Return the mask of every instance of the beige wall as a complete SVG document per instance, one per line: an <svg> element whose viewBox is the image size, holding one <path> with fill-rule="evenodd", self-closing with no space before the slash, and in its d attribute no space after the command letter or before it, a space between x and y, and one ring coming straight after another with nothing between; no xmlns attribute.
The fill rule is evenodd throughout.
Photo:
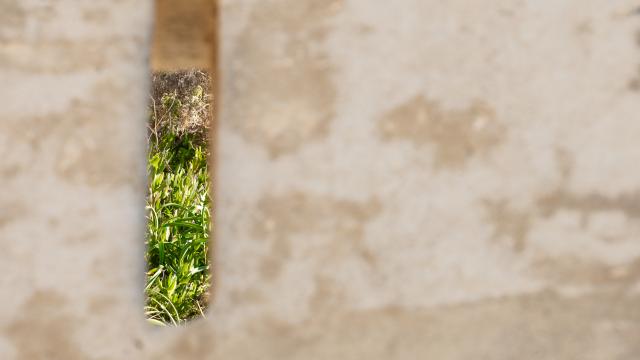
<svg viewBox="0 0 640 360"><path fill-rule="evenodd" d="M0 0L0 171L3 186L0 195L0 354L2 359L492 359L633 360L640 358L640 195L638 99L638 20L633 1L472 1L262 0L222 1L220 8L219 118L217 156L215 300L207 319L181 329L154 330L144 323L142 309L144 212L144 131L152 14L151 1ZM177 30L156 38L154 66L161 69L202 63L212 53L206 36L180 41L181 33L194 34L189 26L173 23ZM215 24L205 17L190 24Z"/></svg>

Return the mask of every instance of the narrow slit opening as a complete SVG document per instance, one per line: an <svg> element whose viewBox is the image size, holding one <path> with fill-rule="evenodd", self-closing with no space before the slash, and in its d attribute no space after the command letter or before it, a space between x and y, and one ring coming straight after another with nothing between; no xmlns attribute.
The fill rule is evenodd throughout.
<svg viewBox="0 0 640 360"><path fill-rule="evenodd" d="M186 0L177 2L170 0L155 0L155 22L150 62L152 68L147 129L147 161L148 187L146 201L147 227L145 241L146 280L144 289L146 301L144 311L148 321L156 325L181 325L191 320L205 317L212 289L213 270L211 257L213 226L213 175L212 171L215 127L214 97L217 92L217 0Z"/></svg>
<svg viewBox="0 0 640 360"><path fill-rule="evenodd" d="M145 314L149 322L159 325L180 325L190 320L204 316L209 303L209 294L211 282L209 244L212 213L209 160L210 155L209 136L212 114L211 106L212 82L210 72L200 69L153 73L150 99L147 136L148 172L146 253L145 258L147 265L145 292L146 297Z"/></svg>

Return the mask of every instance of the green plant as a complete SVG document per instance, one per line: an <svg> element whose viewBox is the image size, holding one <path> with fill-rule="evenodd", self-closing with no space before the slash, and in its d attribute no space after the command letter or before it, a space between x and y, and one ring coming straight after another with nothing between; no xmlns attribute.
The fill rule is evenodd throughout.
<svg viewBox="0 0 640 360"><path fill-rule="evenodd" d="M147 300L145 312L149 321L158 324L169 324L178 325L198 315L202 315L207 303L207 294L210 281L208 247L211 219L206 139L180 126L185 104L174 91L162 94L160 104L164 119L158 119L158 109L151 114L148 161L149 183L147 202L147 249L146 258L148 267L146 288ZM202 87L195 87L194 101L203 102Z"/></svg>

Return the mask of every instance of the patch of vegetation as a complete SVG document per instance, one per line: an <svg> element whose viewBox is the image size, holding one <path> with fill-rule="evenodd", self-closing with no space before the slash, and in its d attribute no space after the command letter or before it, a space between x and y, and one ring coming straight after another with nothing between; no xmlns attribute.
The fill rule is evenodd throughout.
<svg viewBox="0 0 640 360"><path fill-rule="evenodd" d="M148 266L146 287L147 303L144 311L151 323L179 325L192 318L204 314L208 299L208 290L210 282L208 245L210 230L211 211L210 206L207 135L210 116L209 103L209 76L200 71L183 72L154 75L148 142L149 147L148 160L149 184L147 202L147 249L146 258Z"/></svg>

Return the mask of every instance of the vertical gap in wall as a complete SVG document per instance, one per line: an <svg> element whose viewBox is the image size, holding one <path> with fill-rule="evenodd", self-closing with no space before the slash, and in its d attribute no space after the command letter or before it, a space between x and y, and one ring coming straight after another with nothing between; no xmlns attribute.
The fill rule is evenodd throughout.
<svg viewBox="0 0 640 360"><path fill-rule="evenodd" d="M211 69L215 69L214 28L214 11L204 16L205 26L194 21L212 7L213 1L190 0L178 3L156 0L156 24L152 60L153 71L150 98L147 138L148 154L147 233L145 258L147 263L145 315L151 323L159 325L180 325L190 320L205 316L211 286L210 235L212 231L212 174L208 164L213 163L211 154L214 147L209 135L214 133L213 98L215 94L214 75ZM177 34L169 27L177 25L183 33ZM206 30L211 24L211 32Z"/></svg>

